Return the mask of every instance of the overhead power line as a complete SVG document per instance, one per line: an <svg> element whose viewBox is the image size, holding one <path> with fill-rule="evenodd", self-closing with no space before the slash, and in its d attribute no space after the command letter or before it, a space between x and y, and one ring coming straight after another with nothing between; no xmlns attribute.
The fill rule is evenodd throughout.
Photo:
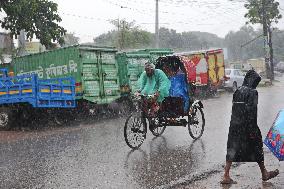
<svg viewBox="0 0 284 189"><path fill-rule="evenodd" d="M253 39L249 41L244 44L241 45L241 49L242 48L255 41L264 35L262 34Z"/></svg>
<svg viewBox="0 0 284 189"><path fill-rule="evenodd" d="M124 8L135 11L136 12L143 13L141 14L145 15L145 12L150 12L148 11L139 9L130 7L126 5L115 3L117 2L113 2L109 0L105 0L103 1L113 5L117 6L121 8ZM152 11L151 13L153 13Z"/></svg>
<svg viewBox="0 0 284 189"><path fill-rule="evenodd" d="M80 18L92 20L109 21L107 19L103 19L95 17L85 16L75 14L67 13L61 13L64 15L75 17Z"/></svg>
<svg viewBox="0 0 284 189"><path fill-rule="evenodd" d="M198 13L203 15L202 17L198 16L189 19L185 21L170 21L163 19L164 22L159 24L164 25L180 24L184 25L205 26L214 25L218 23L229 24L237 26L243 21L235 17L239 15L234 12L234 7L230 7L226 4L225 6L217 0L206 2L202 0L183 0L185 1L177 0L159 0L162 6L170 7L174 8L167 11L159 11L163 15L179 15L183 18L189 18L187 13L180 11L174 11L179 10L178 8L186 7L191 8L187 12L194 11L197 16ZM122 0L118 1L110 0L102 0L105 2L121 8L127 9L137 13L153 17L155 10L153 9L147 9L147 10L139 8L139 4L144 4L149 6L149 3L154 2L153 0ZM95 20L102 21L109 21L110 19L89 16L85 16L67 13L63 13L64 15L71 16L81 19ZM137 22L138 25L150 25L156 23L147 22L143 22L139 23ZM216 17L222 15L222 19L217 20L213 22L212 18ZM235 5L240 5L240 3L233 3L235 7ZM198 9L198 7L203 8L207 9ZM204 14L206 17L204 18ZM161 16L162 18L165 16Z"/></svg>
<svg viewBox="0 0 284 189"><path fill-rule="evenodd" d="M178 24L187 25L191 25L193 24L197 26L214 25L213 23L196 23L196 22L195 20L188 22L179 21L175 22L164 22L158 23L162 25ZM108 22L112 19L103 19L92 17L79 15L66 13L61 13L64 15L75 17L79 19L96 20L102 21L106 21ZM153 25L156 23L152 22L140 22L142 23L137 22L138 25ZM205 19L204 19L202 20L207 20Z"/></svg>
<svg viewBox="0 0 284 189"><path fill-rule="evenodd" d="M96 20L104 21L108 21L108 22L112 19L104 19L93 17L80 15L68 13L61 13L64 15L75 17L79 19ZM196 21L189 22L185 22L179 21L181 22L177 21L179 22L165 22L159 23L163 25L176 24L186 24L186 25L195 23L195 25L214 25L212 24L203 24L199 23L201 24L196 24ZM152 22L140 22L142 23L137 22L138 25L153 25L156 23Z"/></svg>
<svg viewBox="0 0 284 189"><path fill-rule="evenodd" d="M224 23L228 23L232 24L236 23L240 23L240 21L241 20L232 18L233 17L228 14L231 14L231 10L226 12L222 9L217 11L216 9L210 9L207 11L201 10L196 11L195 9L191 9L195 12L198 13L198 11L204 15L207 15L207 17L203 19L200 19L200 17L194 18L195 19L195 23L202 21L205 21L212 18L220 15L221 14L226 20L230 20L229 21ZM131 2L135 1L136 3L137 1L134 0L125 2L126 1L121 0L120 3L112 2L111 0L107 0L107 2L120 7L123 6L124 6L131 10L135 10L134 9L128 6L124 5L126 4L131 6ZM185 14L179 11L180 12L172 12L164 11L160 11L161 14L169 14L177 16L177 15L181 15L185 17L188 17L188 14ZM145 10L141 9L135 9L141 11L139 12L145 15L145 13L150 13L152 14L156 11L152 9ZM240 15L235 14L234 16L238 16ZM207 6L203 6L208 8L208 4ZM194 21L190 21L190 22L194 23ZM199 2L197 1L191 1L194 2ZM220 9L223 8L221 7L220 7ZM134 5L137 6L137 5L138 4ZM233 22L228 22L231 21ZM125 4L123 4L124 2ZM191 20L193 20L192 18ZM167 20L166 22L168 22Z"/></svg>
<svg viewBox="0 0 284 189"><path fill-rule="evenodd" d="M155 10L153 9L147 9L147 10L139 8L139 9L131 7L129 6L133 6L137 7L137 4L141 3L141 4L145 4L144 2L133 0L128 1L120 0L119 3L111 1L112 0L107 0L105 1L109 3L115 5L119 7L124 7L128 9L138 11L143 14L148 13L154 14ZM196 1L189 1L193 3L191 4L190 4L189 8L196 7L196 6L204 8L207 8L209 11L203 12L201 13L208 15L212 14L210 11L212 11L214 12L216 8L217 7L210 7L210 2L208 3ZM216 14L214 15L227 14L235 14L235 16L240 16L236 14L231 12L225 12L223 11L227 9L231 10L231 7L229 7L219 6L221 10ZM162 11L158 11L162 14L180 15L184 16L188 16L188 14L186 14L180 11L176 12ZM186 7L184 6L176 6L180 4L180 1L178 1L170 4L168 3L164 3L171 7ZM221 5L220 2L211 2L212 5ZM147 6L149 6L149 3L147 3ZM191 9L194 11L195 11L195 9ZM161 2L165 2L163 1L158 1ZM135 2L135 4L132 3Z"/></svg>

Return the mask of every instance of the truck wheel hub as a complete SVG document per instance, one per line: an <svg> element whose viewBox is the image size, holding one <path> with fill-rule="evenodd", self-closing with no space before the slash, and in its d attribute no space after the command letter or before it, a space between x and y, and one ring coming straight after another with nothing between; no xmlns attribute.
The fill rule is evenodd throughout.
<svg viewBox="0 0 284 189"><path fill-rule="evenodd" d="M8 114L2 112L1 114L0 112L0 127L3 127L7 125L8 121Z"/></svg>

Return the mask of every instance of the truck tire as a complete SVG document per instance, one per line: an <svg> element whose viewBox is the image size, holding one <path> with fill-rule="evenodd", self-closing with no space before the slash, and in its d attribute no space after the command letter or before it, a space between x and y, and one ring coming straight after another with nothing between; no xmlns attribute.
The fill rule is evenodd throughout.
<svg viewBox="0 0 284 189"><path fill-rule="evenodd" d="M17 117L16 114L17 113L8 107L1 107L0 110L0 130L9 130L14 127L15 127L15 121Z"/></svg>

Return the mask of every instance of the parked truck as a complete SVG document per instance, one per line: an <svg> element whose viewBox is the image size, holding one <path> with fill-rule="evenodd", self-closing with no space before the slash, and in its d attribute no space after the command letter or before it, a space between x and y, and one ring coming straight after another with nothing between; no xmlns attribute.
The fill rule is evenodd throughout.
<svg viewBox="0 0 284 189"><path fill-rule="evenodd" d="M73 78L69 77L65 78L47 79L39 79L37 74L17 76L8 76L8 69L0 69L0 129L9 129L17 124L15 122L22 123L26 120L34 114L31 114L32 110L34 113L40 111L44 112L48 109L59 109L73 108L76 106L75 97L75 82Z"/></svg>
<svg viewBox="0 0 284 189"><path fill-rule="evenodd" d="M225 75L224 53L222 49L214 49L210 50L206 50L190 52L178 53L174 54L180 56L182 61L184 64L186 69L189 74L188 82L195 84L196 88L196 93L200 93L200 95L211 95L216 93L217 89L221 87L223 83Z"/></svg>
<svg viewBox="0 0 284 189"><path fill-rule="evenodd" d="M57 78L66 76L75 78L76 90L76 100L84 100L98 104L108 103L120 97L119 80L117 76L118 72L118 67L115 58L116 50L112 47L102 47L92 46L76 45L74 46L68 47L20 57L15 58L12 63L14 72L18 76L26 74L36 73L40 79L44 79Z"/></svg>

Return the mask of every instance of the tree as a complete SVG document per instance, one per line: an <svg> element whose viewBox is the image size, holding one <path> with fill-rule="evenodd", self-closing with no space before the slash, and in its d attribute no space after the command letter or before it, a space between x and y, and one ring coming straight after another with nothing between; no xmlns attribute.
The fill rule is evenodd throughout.
<svg viewBox="0 0 284 189"><path fill-rule="evenodd" d="M187 32L177 33L176 30L161 27L159 31L160 35L160 47L167 48L172 48L178 51L187 51L194 50L207 49L213 47L219 47L223 46L223 39L220 38L216 35L210 33L204 32L196 32L198 31L191 32Z"/></svg>
<svg viewBox="0 0 284 189"><path fill-rule="evenodd" d="M280 14L279 7L279 2L278 2L274 0L248 0L248 2L244 6L248 9L248 13L245 14L245 17L248 18L250 23L255 24L263 24L264 31L263 32L265 37L267 36L267 32L269 32L269 37L270 57L270 71L268 71L269 67L267 64L267 76L271 75L270 79L274 79L273 57L272 38L272 32L271 27L272 23L278 23L278 20L282 18L282 15Z"/></svg>
<svg viewBox="0 0 284 189"><path fill-rule="evenodd" d="M116 46L117 41L116 39L117 35L117 31L113 30L106 33L102 34L97 37L93 39L95 44L105 46Z"/></svg>
<svg viewBox="0 0 284 189"><path fill-rule="evenodd" d="M64 40L63 46L69 46L78 44L80 39L78 38L80 37L76 37L74 33L67 33L63 36Z"/></svg>
<svg viewBox="0 0 284 189"><path fill-rule="evenodd" d="M152 35L151 33L144 30L139 29L139 26L136 25L134 21L130 22L125 21L127 20L121 19L123 20L114 20L110 21L117 29L118 30L113 30L105 34L103 34L94 39L95 43L102 45L115 46L119 49L139 48L148 47L151 45L152 39Z"/></svg>
<svg viewBox="0 0 284 189"><path fill-rule="evenodd" d="M58 41L59 43L63 43L63 35L67 32L64 28L58 25L61 19L57 12L57 4L52 2L48 0L0 0L0 11L5 13L7 15L1 21L0 19L1 27L9 31L13 37L17 37L23 29L27 34L27 38L33 38L34 36L40 40L40 42L48 48L52 45L52 41Z"/></svg>
<svg viewBox="0 0 284 189"><path fill-rule="evenodd" d="M239 31L233 32L232 31L228 33L225 37L225 44L228 49L228 51L229 59L233 61L238 61L242 60L244 61L251 58L257 58L261 56L263 48L262 49L262 44L260 40L256 40L244 46L243 45L254 39L258 36L259 36L259 32L254 30L251 26L242 26Z"/></svg>
<svg viewBox="0 0 284 189"><path fill-rule="evenodd" d="M155 34L140 29L134 24L129 24L128 22L121 20L118 26L118 19L113 22L117 29L101 35L94 39L95 43L100 45L115 46L120 49L129 48L143 48L154 47L154 38ZM224 40L218 37L217 35L205 32L187 32L177 33L175 30L162 27L159 29L160 37L160 44L159 42L161 48L171 48L177 51L189 51L194 50L207 49L213 47L223 47Z"/></svg>
<svg viewBox="0 0 284 189"><path fill-rule="evenodd" d="M245 4L245 8L249 9L248 10L248 11L245 15L246 18L248 18L250 23L255 24L263 24L263 18L264 12L265 10L266 21L267 19L267 24L270 25L273 23L278 23L278 20L282 18L282 15L280 14L279 7L279 2L278 2L274 0L247 0L249 1Z"/></svg>
<svg viewBox="0 0 284 189"><path fill-rule="evenodd" d="M274 51L274 59L276 62L276 63L280 61L283 61L284 63L284 31L282 30L283 31L276 29L273 32L273 37L274 35L273 39L274 49L273 47Z"/></svg>

